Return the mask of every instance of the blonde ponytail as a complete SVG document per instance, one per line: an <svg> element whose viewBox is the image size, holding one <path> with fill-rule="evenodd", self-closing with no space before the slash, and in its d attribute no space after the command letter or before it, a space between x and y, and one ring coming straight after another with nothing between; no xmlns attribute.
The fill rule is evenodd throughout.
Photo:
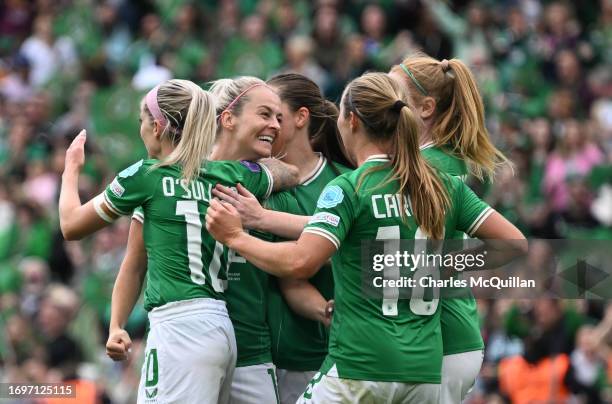
<svg viewBox="0 0 612 404"><path fill-rule="evenodd" d="M162 133L162 138L169 138L175 146L174 150L160 162L156 164L153 168L161 167L176 164L180 165L182 169L182 177L189 181L196 177L204 160L208 158L214 144L216 129L215 106L213 96L191 81L174 79L162 84L158 90L157 100L161 111L168 122Z"/></svg>
<svg viewBox="0 0 612 404"><path fill-rule="evenodd" d="M444 239L445 214L450 206L450 202L446 188L442 184L434 170L421 156L419 145L418 124L412 111L407 106L401 110L397 129L392 164L395 175L400 184L400 200L406 195L410 196L411 209L416 221L424 232L432 239Z"/></svg>
<svg viewBox="0 0 612 404"><path fill-rule="evenodd" d="M457 59L452 59L448 62L449 70L446 74L455 76L450 79L453 87L451 102L446 113L441 114L434 127L434 133L439 133L438 140L441 144L451 144L456 153L467 160L474 175L482 180L485 176L493 177L497 166L509 162L504 155L491 141L485 122L484 105L475 80L471 72L465 64Z"/></svg>

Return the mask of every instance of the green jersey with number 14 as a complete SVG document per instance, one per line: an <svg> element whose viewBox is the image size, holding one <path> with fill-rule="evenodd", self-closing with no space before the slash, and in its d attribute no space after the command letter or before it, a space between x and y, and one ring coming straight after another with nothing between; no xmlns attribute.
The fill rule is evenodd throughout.
<svg viewBox="0 0 612 404"><path fill-rule="evenodd" d="M329 353L323 365L328 375L360 380L420 383L440 383L442 356L442 345L438 301L418 299L369 298L362 292L362 271L373 271L372 263L362 267L362 241L412 239L426 238L412 217L407 203L400 208L397 181L385 182L392 173L388 158L384 155L370 157L361 167L330 182L319 198L316 211L304 231L327 238L338 250L332 259L335 288L335 309L330 334ZM448 190L452 206L446 217L445 234L451 234L456 230L471 232L480 225L490 210L461 180L446 176L443 180ZM384 164L382 169L364 175L358 192L356 187L365 171ZM402 268L402 275L409 275L410 268ZM402 221L400 209L407 213L406 219Z"/></svg>
<svg viewBox="0 0 612 404"><path fill-rule="evenodd" d="M242 367L272 362L271 348L272 344L267 312L269 296L269 274L259 269L232 250L229 250L228 285L225 295L230 318L234 327L238 354L236 366ZM299 213L297 203L289 192L279 192L273 194L264 202L264 206L269 209L295 214ZM277 237L272 234L251 230L249 234L266 241L276 241Z"/></svg>
<svg viewBox="0 0 612 404"><path fill-rule="evenodd" d="M107 208L117 215L129 215L137 207L142 206L144 217L143 232L148 259L147 282L145 293L145 309L150 310L170 302L199 298L222 299L226 281L227 249L208 234L205 227L205 216L211 197L212 188L218 183L233 187L238 181L259 198L268 197L272 188L272 178L267 169L255 163L230 161L207 161L197 177L189 182L183 179L180 166L175 165L152 168L159 161L150 159L138 162L119 173L103 194Z"/></svg>

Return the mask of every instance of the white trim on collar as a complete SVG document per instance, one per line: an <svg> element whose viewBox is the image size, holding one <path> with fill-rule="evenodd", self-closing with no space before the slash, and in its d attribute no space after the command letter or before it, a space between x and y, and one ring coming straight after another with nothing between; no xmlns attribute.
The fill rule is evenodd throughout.
<svg viewBox="0 0 612 404"><path fill-rule="evenodd" d="M365 161L365 162L369 162L373 161L378 162L385 162L390 161L390 157L388 155L384 154L379 154L375 155L370 155Z"/></svg>
<svg viewBox="0 0 612 404"><path fill-rule="evenodd" d="M319 160L316 166L301 183L300 185L304 185L304 186L309 184L317 178L322 172L326 164L326 160L323 156L322 153L316 153L319 154Z"/></svg>
<svg viewBox="0 0 612 404"><path fill-rule="evenodd" d="M433 141L428 142L420 146L420 150L422 150L430 148L435 146Z"/></svg>

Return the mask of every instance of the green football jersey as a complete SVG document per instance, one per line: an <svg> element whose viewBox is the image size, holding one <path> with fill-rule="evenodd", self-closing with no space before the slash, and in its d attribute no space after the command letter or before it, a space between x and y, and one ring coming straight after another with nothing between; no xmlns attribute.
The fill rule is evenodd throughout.
<svg viewBox="0 0 612 404"><path fill-rule="evenodd" d="M234 327L238 353L236 366L240 367L272 362L270 329L267 318L269 275L265 272L259 269L232 250L229 250L228 287L225 293L229 314ZM291 194L287 192L274 193L265 201L264 206L269 209L297 214L298 210L297 203ZM251 235L267 241L276 241L276 237L270 234L256 231L250 231Z"/></svg>
<svg viewBox="0 0 612 404"><path fill-rule="evenodd" d="M480 324L476 301L473 297L469 298L455 298L441 299L441 324L444 355L454 354L476 350L484 349L484 343L480 331ZM423 156L428 160L430 164L442 172L465 179L468 174L467 164L446 148L434 147L423 147L422 152ZM452 238L461 239L466 234L458 231Z"/></svg>
<svg viewBox="0 0 612 404"><path fill-rule="evenodd" d="M268 170L256 163L229 161L209 161L205 163L197 178L189 182L183 179L180 167L175 165L151 169L158 160L150 159L139 161L118 174L103 194L107 205L116 215L127 215L141 205L144 214L143 233L148 259L147 282L144 299L146 311L170 302L198 298L224 299L223 294L226 283L227 249L208 234L205 227L205 216L211 197L212 188L218 183L233 187L238 181L259 198L268 197L272 188L272 179Z"/></svg>
<svg viewBox="0 0 612 404"><path fill-rule="evenodd" d="M296 371L307 371L318 370L327 354L328 338L328 330L320 323L303 317L293 312L284 299L275 277L270 277L270 291L268 313L273 345L272 350L274 364L281 369ZM349 171L345 166L334 163L335 171L327 160L321 156L319 162L313 172L301 184L290 191L297 201L299 210L296 214L309 216L314 213L318 197L328 183L342 173ZM334 294L333 277L330 265L325 265L309 280L327 300L332 299Z"/></svg>
<svg viewBox="0 0 612 404"><path fill-rule="evenodd" d="M317 203L317 209L304 231L325 237L339 249L332 259L335 290L335 309L330 332L329 353L322 368L331 369L327 374L349 379L422 383L440 383L442 358L442 341L440 325L440 313L437 300L367 298L362 291L362 241L390 239L396 240L422 238L422 233L410 214L409 203L399 206L398 185L397 181L385 182L391 174L390 166L370 173L361 178L365 170L382 164L389 165L389 158L383 156L371 156L359 169L334 179L323 191ZM445 235L460 230L470 233L479 226L491 210L459 179L445 175L443 182L448 190L452 206L446 217ZM402 276L411 276L410 268L402 268ZM400 208L407 214L406 219L402 221ZM355 186L362 180L358 193Z"/></svg>

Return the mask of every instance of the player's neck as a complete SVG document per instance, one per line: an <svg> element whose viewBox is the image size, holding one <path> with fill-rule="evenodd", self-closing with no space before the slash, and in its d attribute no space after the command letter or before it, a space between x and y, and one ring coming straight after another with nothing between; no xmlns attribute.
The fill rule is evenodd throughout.
<svg viewBox="0 0 612 404"><path fill-rule="evenodd" d="M366 160L372 156L388 155L388 148L382 147L379 145L371 144L367 144L369 145L365 145L355 152L355 159L357 163L357 166L361 166Z"/></svg>
<svg viewBox="0 0 612 404"><path fill-rule="evenodd" d="M162 141L160 147L160 151L154 158L161 161L171 154L175 147L167 142Z"/></svg>
<svg viewBox="0 0 612 404"><path fill-rule="evenodd" d="M313 151L307 136L295 136L292 140L286 147L286 154L282 161L295 166L299 169L300 178L303 178L311 173L317 165L320 157L319 154Z"/></svg>
<svg viewBox="0 0 612 404"><path fill-rule="evenodd" d="M254 156L249 155L249 153L246 153L237 146L237 142L231 142L225 141L228 137L223 137L219 136L217 141L213 146L209 159L212 160L229 160L233 161L246 160L257 160L258 158Z"/></svg>
<svg viewBox="0 0 612 404"><path fill-rule="evenodd" d="M360 166L371 156L378 155L388 155L391 149L390 142L373 142L364 135L356 134L353 139L353 143L351 148L353 152L354 161Z"/></svg>
<svg viewBox="0 0 612 404"><path fill-rule="evenodd" d="M420 146L427 145L425 144L433 143L433 139L432 130L433 123L431 119L423 120L424 130L420 131L419 140L419 142Z"/></svg>

